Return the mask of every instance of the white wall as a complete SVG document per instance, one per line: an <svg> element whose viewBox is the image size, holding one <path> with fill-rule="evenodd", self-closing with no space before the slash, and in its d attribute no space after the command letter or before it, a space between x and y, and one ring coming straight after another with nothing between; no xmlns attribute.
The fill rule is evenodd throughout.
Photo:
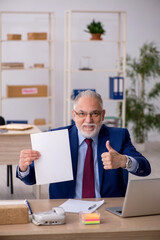
<svg viewBox="0 0 160 240"><path fill-rule="evenodd" d="M64 14L65 10L71 9L80 10L123 10L127 12L127 52L133 57L137 57L140 48L144 42L154 41L160 50L160 33L159 29L160 19L160 0L78 0L12 0L0 0L0 11L54 11L56 15L56 30L55 34L56 38L55 61L55 69L56 91L56 126L61 126L63 123L63 82L64 76L63 72L64 68ZM155 131L149 134L149 140L160 140L160 134ZM155 103L159 106L160 99ZM152 82L148 86L150 89Z"/></svg>

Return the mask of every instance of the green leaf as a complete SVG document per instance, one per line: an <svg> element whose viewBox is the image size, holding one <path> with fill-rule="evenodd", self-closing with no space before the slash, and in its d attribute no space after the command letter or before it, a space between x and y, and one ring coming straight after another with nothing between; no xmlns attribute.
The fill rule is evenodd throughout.
<svg viewBox="0 0 160 240"><path fill-rule="evenodd" d="M94 19L88 26L87 24L87 29L89 30L83 30L86 32L93 33L94 34L98 34L96 33L101 34L105 34L105 31L101 22L96 22Z"/></svg>
<svg viewBox="0 0 160 240"><path fill-rule="evenodd" d="M156 98L160 96L160 83L156 83L148 94L146 91L146 82L156 79L160 77L160 53L155 44L153 42L149 43L144 43L140 49L139 57L137 59L133 58L127 55L126 62L127 67L126 72L127 77L131 80L131 87L126 90L126 127L130 123L135 142L142 143L146 140L148 133L151 129L155 129L160 130L160 109L155 107L151 102L150 104L150 99ZM122 114L122 103L120 106L120 114Z"/></svg>

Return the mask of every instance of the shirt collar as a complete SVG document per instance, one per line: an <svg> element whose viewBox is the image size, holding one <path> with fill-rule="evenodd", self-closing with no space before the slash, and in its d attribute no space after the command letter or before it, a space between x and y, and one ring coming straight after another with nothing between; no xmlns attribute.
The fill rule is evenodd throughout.
<svg viewBox="0 0 160 240"><path fill-rule="evenodd" d="M85 137L81 134L79 130L78 129L78 133L79 145L80 146L86 138L87 137ZM98 134L96 135L93 137L92 136L92 140L93 140L95 144L98 144Z"/></svg>

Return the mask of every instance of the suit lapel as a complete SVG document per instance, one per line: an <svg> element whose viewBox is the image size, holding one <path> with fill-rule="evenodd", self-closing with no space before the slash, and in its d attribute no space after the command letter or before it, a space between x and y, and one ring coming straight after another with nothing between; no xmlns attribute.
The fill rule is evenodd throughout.
<svg viewBox="0 0 160 240"><path fill-rule="evenodd" d="M98 142L97 157L99 169L99 174L100 190L101 188L102 182L104 170L103 165L101 158L101 154L104 152L109 151L106 148L106 141L109 139L107 127L103 125L102 126L100 132L99 131Z"/></svg>
<svg viewBox="0 0 160 240"><path fill-rule="evenodd" d="M76 126L75 125L70 129L69 130L69 137L70 143L71 155L72 161L73 171L74 181L76 181L77 164L78 158L78 135Z"/></svg>

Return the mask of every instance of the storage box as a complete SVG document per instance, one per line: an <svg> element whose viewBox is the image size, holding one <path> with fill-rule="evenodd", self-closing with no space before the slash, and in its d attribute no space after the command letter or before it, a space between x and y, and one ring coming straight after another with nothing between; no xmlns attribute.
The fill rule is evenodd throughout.
<svg viewBox="0 0 160 240"><path fill-rule="evenodd" d="M21 34L7 34L7 40L21 40Z"/></svg>
<svg viewBox="0 0 160 240"><path fill-rule="evenodd" d="M23 69L24 67L24 63L20 62L3 62L2 64L2 68L5 69Z"/></svg>
<svg viewBox="0 0 160 240"><path fill-rule="evenodd" d="M42 63L35 63L34 66L34 68L44 68L44 64Z"/></svg>
<svg viewBox="0 0 160 240"><path fill-rule="evenodd" d="M37 33L33 32L31 33L27 33L28 40L47 40L47 33L45 32L38 33L36 32Z"/></svg>
<svg viewBox="0 0 160 240"><path fill-rule="evenodd" d="M0 205L0 224L4 225L5 224L25 224L29 222L29 218L28 209L26 205L24 204L19 205L21 204L15 205L16 204L12 205Z"/></svg>
<svg viewBox="0 0 160 240"><path fill-rule="evenodd" d="M46 97L47 95L47 85L19 85L15 86L11 85L7 85L7 97Z"/></svg>
<svg viewBox="0 0 160 240"><path fill-rule="evenodd" d="M45 119L41 118L43 119L35 119L34 121L34 125L45 125L46 123Z"/></svg>

